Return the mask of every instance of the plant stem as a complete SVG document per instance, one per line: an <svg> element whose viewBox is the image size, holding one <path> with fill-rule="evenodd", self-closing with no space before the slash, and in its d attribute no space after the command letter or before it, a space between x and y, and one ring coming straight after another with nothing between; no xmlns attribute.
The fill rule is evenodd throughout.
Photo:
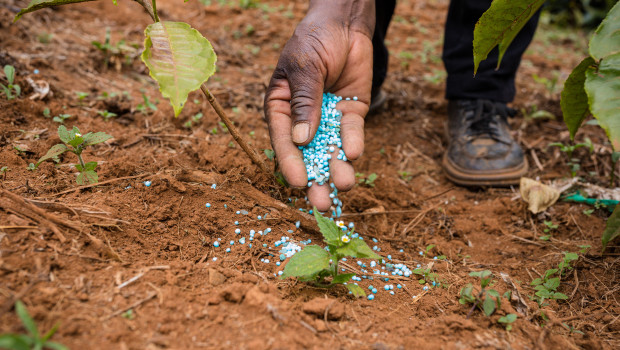
<svg viewBox="0 0 620 350"><path fill-rule="evenodd" d="M81 156L81 152L79 153L76 152L76 154L80 163L80 164L82 167L82 171L86 170L85 169L85 163L84 163L82 158Z"/></svg>
<svg viewBox="0 0 620 350"><path fill-rule="evenodd" d="M474 302L472 307L468 313L466 317L466 319L470 319L469 318L475 309L478 305L479 301L482 297L484 293L484 287L479 293Z"/></svg>
<svg viewBox="0 0 620 350"><path fill-rule="evenodd" d="M141 5L147 12L153 20L157 22L159 20L154 11L153 12L153 7L151 3L148 2L148 0L133 0L135 1Z"/></svg>
<svg viewBox="0 0 620 350"><path fill-rule="evenodd" d="M255 148L247 143L233 123L225 113L222 107L216 99L210 92L204 83L201 86L201 90L204 94L211 105L220 118L225 124L233 138L251 159L253 163L257 165L265 174L271 175L271 173L259 155Z"/></svg>
<svg viewBox="0 0 620 350"><path fill-rule="evenodd" d="M156 0L152 0L153 16L155 17L153 18L155 22L159 22L160 21L158 16L156 4Z"/></svg>

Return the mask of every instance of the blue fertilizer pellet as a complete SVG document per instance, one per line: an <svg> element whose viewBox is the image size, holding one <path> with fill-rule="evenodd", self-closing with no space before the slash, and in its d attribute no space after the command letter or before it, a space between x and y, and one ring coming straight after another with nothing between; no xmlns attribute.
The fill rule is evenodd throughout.
<svg viewBox="0 0 620 350"><path fill-rule="evenodd" d="M214 189L216 189L217 185L216 184L212 184L211 188Z"/></svg>
<svg viewBox="0 0 620 350"><path fill-rule="evenodd" d="M151 185L151 181L144 181L144 185L147 187L150 187Z"/></svg>
<svg viewBox="0 0 620 350"><path fill-rule="evenodd" d="M213 244L213 246L217 248L218 246L219 248L219 244L220 245L218 241L215 241Z"/></svg>
<svg viewBox="0 0 620 350"><path fill-rule="evenodd" d="M211 206L211 204L210 203L206 203L205 206L206 208L210 208Z"/></svg>
<svg viewBox="0 0 620 350"><path fill-rule="evenodd" d="M368 295L367 299L369 300L373 300L374 299L374 295L373 294L369 294L371 295Z"/></svg>
<svg viewBox="0 0 620 350"><path fill-rule="evenodd" d="M232 249L228 248L225 250L227 253L231 251L231 250Z"/></svg>

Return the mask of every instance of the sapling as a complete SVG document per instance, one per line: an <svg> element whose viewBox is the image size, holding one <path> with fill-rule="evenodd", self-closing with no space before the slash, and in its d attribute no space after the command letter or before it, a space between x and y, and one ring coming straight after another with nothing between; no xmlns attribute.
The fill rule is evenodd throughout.
<svg viewBox="0 0 620 350"><path fill-rule="evenodd" d="M134 0L144 8L154 22L145 29L144 49L141 56L142 60L149 70L150 76L158 82L162 95L169 99L174 111L175 117L179 115L183 108L190 92L200 89L223 122L225 123L233 138L260 169L267 174L271 173L255 148L249 145L241 135L216 99L206 86L206 82L215 72L216 55L210 42L188 24L183 22L161 21L158 14L156 0ZM91 1L92 0L34 0L14 17L14 22L25 14L48 7ZM243 3L254 4L252 0Z"/></svg>
<svg viewBox="0 0 620 350"><path fill-rule="evenodd" d="M76 181L79 185L83 185L87 183L98 183L98 175L95 170L98 165L96 161L85 163L82 157L82 153L85 148L89 146L105 142L113 137L103 132L88 133L83 136L75 125L72 130L67 130L65 126L61 125L58 129L58 136L63 143L51 147L48 151L36 164L37 167L42 162L49 159L55 158L67 151L74 153L79 160L79 164L75 164L76 169L81 173L76 177Z"/></svg>
<svg viewBox="0 0 620 350"><path fill-rule="evenodd" d="M358 237L352 238L353 230L348 230L344 224L340 226L333 221L322 216L315 206L313 212L327 247L324 249L317 245L310 245L293 255L285 267L281 278L296 277L301 281L311 282L315 285L321 287L329 287L339 284L344 284L354 296L365 296L364 290L356 284L349 282L355 273L339 273L339 262L345 257L379 259L383 258L372 251L364 241Z"/></svg>
<svg viewBox="0 0 620 350"><path fill-rule="evenodd" d="M10 172L10 168L6 167L8 166L4 166L0 168L0 173L2 173L3 179L3 181L6 181L6 177L9 170Z"/></svg>
<svg viewBox="0 0 620 350"><path fill-rule="evenodd" d="M469 304L473 304L467 316L468 319L476 308L478 308L482 310L487 317L494 313L496 309L501 307L501 295L494 289L487 289L492 279L492 273L488 270L483 271L471 272L470 276L480 278L480 290L476 295L475 293L473 284L469 283L460 290L460 296L459 303L464 305Z"/></svg>
<svg viewBox="0 0 620 350"><path fill-rule="evenodd" d="M0 334L0 348L5 349L14 349L19 350L26 349L41 349L64 350L68 350L67 347L59 343L48 340L56 333L59 325L57 324L44 334L41 335L34 321L28 312L25 306L20 300L15 303L15 310L23 325L27 332L27 334Z"/></svg>
<svg viewBox="0 0 620 350"><path fill-rule="evenodd" d="M8 101L17 97L21 94L21 90L20 86L14 83L15 75L15 68L10 65L4 65L4 71L8 84L6 85L0 83L0 87L3 91ZM13 95L13 90L15 92Z"/></svg>
<svg viewBox="0 0 620 350"><path fill-rule="evenodd" d="M110 121L108 120L114 117L117 117L117 114L110 112L106 110L101 110L103 111L98 111L97 113L104 118L105 121Z"/></svg>

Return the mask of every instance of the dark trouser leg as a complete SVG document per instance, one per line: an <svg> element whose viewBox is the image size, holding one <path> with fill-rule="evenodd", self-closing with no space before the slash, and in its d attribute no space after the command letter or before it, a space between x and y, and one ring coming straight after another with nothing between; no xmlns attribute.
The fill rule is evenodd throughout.
<svg viewBox="0 0 620 350"><path fill-rule="evenodd" d="M396 0L376 0L376 23L374 35L372 39L373 47L373 77L372 86L373 92L378 90L385 80L388 66L388 51L384 43L384 39L396 5Z"/></svg>
<svg viewBox="0 0 620 350"><path fill-rule="evenodd" d="M539 16L539 12L535 14L516 37L503 57L499 70L495 70L497 65L498 53L497 47L493 50L485 61L481 62L475 78L473 76L473 32L475 24L480 17L490 6L492 0L451 0L445 30L444 45L442 58L448 74L446 90L446 98L450 100L459 99L486 99L498 102L511 102L515 95L515 75L520 63L521 57L534 36Z"/></svg>

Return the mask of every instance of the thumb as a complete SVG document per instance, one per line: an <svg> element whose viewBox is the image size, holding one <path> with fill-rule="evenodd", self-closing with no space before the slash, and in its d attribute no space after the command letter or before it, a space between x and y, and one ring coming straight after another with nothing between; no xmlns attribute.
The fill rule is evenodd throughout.
<svg viewBox="0 0 620 350"><path fill-rule="evenodd" d="M289 69L287 75L291 93L291 107L292 129L291 133L293 142L299 145L306 145L312 140L320 124L322 97L324 85L324 78L322 73L311 63L302 68Z"/></svg>

